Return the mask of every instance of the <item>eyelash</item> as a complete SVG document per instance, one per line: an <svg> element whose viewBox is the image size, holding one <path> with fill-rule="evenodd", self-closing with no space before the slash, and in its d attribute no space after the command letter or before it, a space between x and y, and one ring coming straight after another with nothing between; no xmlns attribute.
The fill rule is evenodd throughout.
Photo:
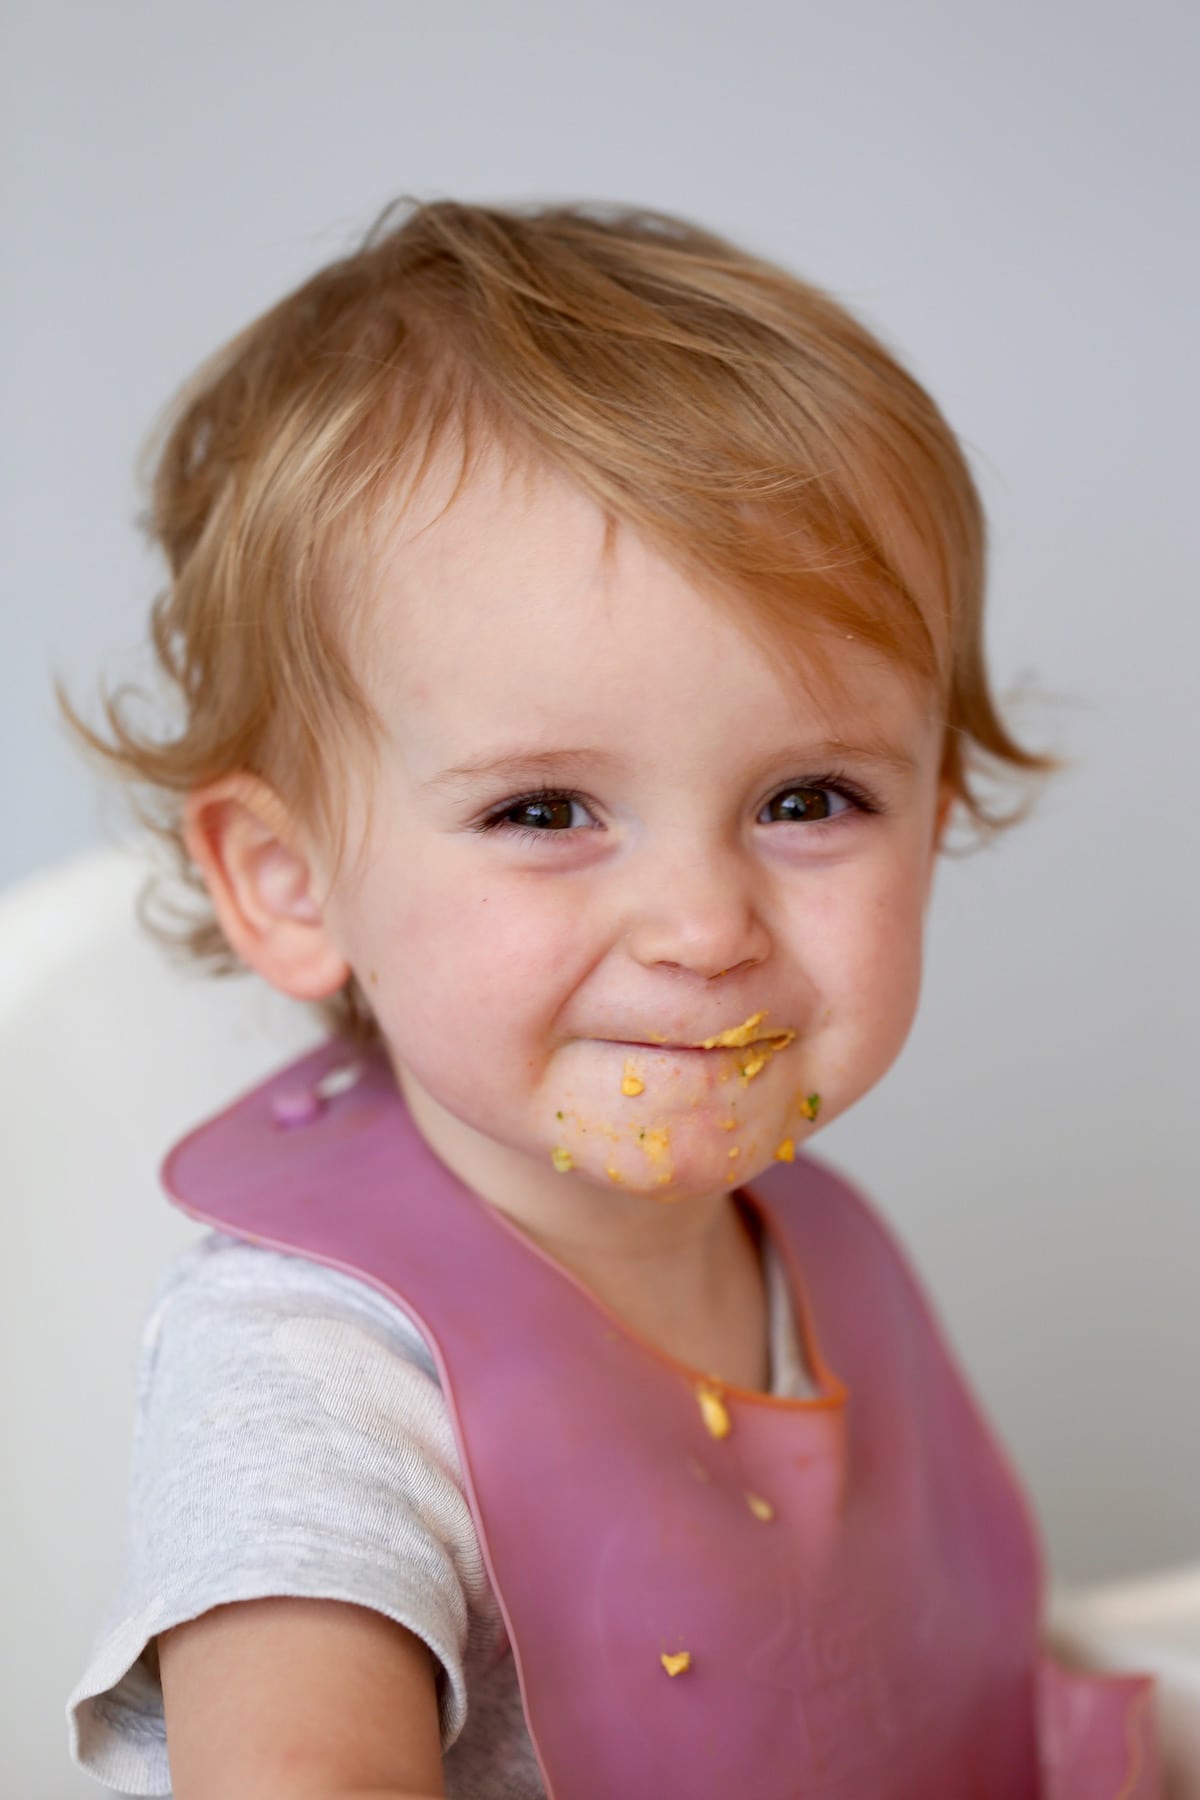
<svg viewBox="0 0 1200 1800"><path fill-rule="evenodd" d="M514 825L507 822L505 814L533 804L560 801L577 802L587 808L588 802L575 790L542 788L508 801L491 813L474 828L482 833L495 832L541 842L551 838L566 838L582 834L573 828L561 831ZM812 779L788 784L778 790L774 798L801 789L817 792L832 792L849 801L853 810L866 815L881 814L887 810L883 803L839 771L831 771ZM820 832L835 827L846 814L839 814L830 819L810 822L805 826L803 821L779 821L783 823L801 824L809 832Z"/></svg>

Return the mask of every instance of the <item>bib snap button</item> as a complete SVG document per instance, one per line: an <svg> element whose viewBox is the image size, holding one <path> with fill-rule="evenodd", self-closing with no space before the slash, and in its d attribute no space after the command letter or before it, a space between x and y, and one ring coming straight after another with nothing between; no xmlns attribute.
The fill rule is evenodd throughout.
<svg viewBox="0 0 1200 1800"><path fill-rule="evenodd" d="M286 1129L310 1124L319 1116L324 1107L324 1101L318 1093L310 1089L283 1089L271 1098L270 1110L276 1125Z"/></svg>

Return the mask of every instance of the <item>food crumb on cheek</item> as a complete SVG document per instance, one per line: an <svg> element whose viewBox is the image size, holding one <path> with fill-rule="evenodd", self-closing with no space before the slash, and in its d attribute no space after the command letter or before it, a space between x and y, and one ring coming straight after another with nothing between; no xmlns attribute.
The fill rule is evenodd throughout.
<svg viewBox="0 0 1200 1800"><path fill-rule="evenodd" d="M821 1097L818 1093L814 1092L800 1098L799 1109L802 1118L811 1121L817 1120L821 1102Z"/></svg>
<svg viewBox="0 0 1200 1800"><path fill-rule="evenodd" d="M775 1150L775 1160L794 1161L795 1151L794 1141L790 1138L785 1138Z"/></svg>
<svg viewBox="0 0 1200 1800"><path fill-rule="evenodd" d="M682 1651L674 1654L664 1653L660 1658L662 1666L670 1677L674 1677L690 1669L691 1663L690 1652Z"/></svg>
<svg viewBox="0 0 1200 1800"><path fill-rule="evenodd" d="M636 1097L644 1091L644 1083L637 1074L636 1067L632 1059L627 1059L625 1065L621 1086L622 1094L629 1097Z"/></svg>
<svg viewBox="0 0 1200 1800"><path fill-rule="evenodd" d="M573 1167L573 1159L568 1149L558 1145L551 1153L551 1159L555 1168L559 1172L569 1172Z"/></svg>

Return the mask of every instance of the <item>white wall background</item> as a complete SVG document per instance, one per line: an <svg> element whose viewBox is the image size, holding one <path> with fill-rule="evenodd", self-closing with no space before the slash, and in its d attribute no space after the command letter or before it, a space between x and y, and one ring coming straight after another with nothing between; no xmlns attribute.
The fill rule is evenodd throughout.
<svg viewBox="0 0 1200 1800"><path fill-rule="evenodd" d="M0 597L0 883L120 833L122 817L65 743L51 709L52 668L86 701L98 680L145 673L138 647L159 574L135 532L134 453L159 408L203 354L360 232L389 197L618 198L688 213L830 287L898 348L938 397L974 458L995 534L989 643L1000 690L1028 682L1050 698L1014 715L1027 736L1074 758L1031 822L982 855L945 865L935 906L925 1009L906 1053L880 1090L820 1140L819 1149L864 1181L906 1236L978 1385L1036 1495L1059 1574L1084 1577L1200 1556L1200 1207L1197 1203L1197 705L1196 220L1198 16L1188 0L1006 0L1006 4L882 0L609 0L597 7L552 0L210 0L192 7L139 0L6 0L0 75L3 201L3 591Z"/></svg>

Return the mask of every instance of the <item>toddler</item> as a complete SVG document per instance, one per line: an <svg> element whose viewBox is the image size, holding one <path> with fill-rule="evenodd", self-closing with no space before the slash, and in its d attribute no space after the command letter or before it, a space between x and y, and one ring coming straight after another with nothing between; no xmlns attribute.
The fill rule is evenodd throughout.
<svg viewBox="0 0 1200 1800"><path fill-rule="evenodd" d="M1024 1497L888 1228L808 1141L879 1082L903 1046L918 1001L923 925L939 849L956 814L995 830L979 770L1030 777L1052 766L1013 738L991 696L983 655L984 520L964 457L934 401L831 297L713 235L661 214L594 207L491 208L439 202L388 211L358 252L321 271L221 350L184 392L158 450L150 519L171 571L151 636L180 712L170 733L141 733L112 698L104 734L62 707L91 750L132 783L200 903L181 942L216 973L244 967L323 1015L328 1040L191 1132L165 1161L166 1189L210 1231L164 1271L143 1332L124 1577L69 1709L73 1758L115 1791L190 1800L424 1797L575 1800L1110 1800L1159 1792L1147 1682L1072 1674L1040 1652L1041 1558Z"/></svg>

